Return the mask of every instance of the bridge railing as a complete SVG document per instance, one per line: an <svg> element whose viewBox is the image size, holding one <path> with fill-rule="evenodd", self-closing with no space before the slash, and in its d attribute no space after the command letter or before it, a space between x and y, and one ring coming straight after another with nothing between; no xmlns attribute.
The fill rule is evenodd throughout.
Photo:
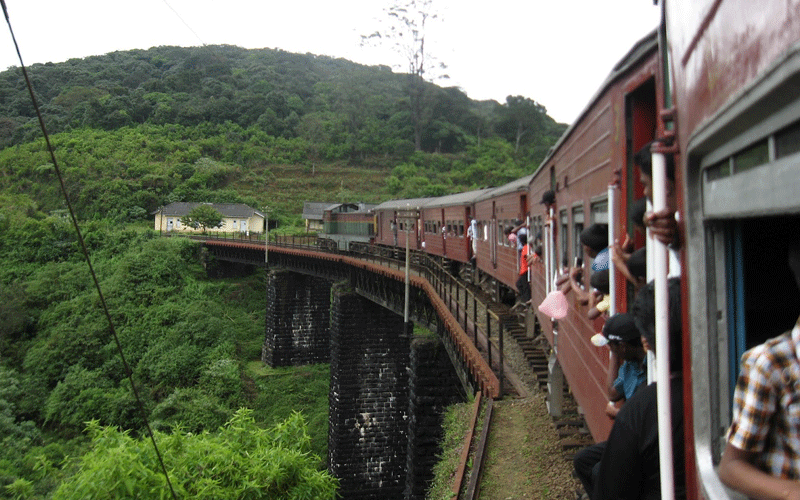
<svg viewBox="0 0 800 500"><path fill-rule="evenodd" d="M187 237L191 239L204 240L214 240L223 241L244 242L263 245L265 240L264 233L245 233L237 231L233 232L209 232L204 234L173 231L174 232L162 233L162 236L179 237ZM329 250L326 246L325 240L314 235L305 235L301 236L293 235L285 235L269 233L269 244L290 248L312 248L324 250Z"/></svg>
<svg viewBox="0 0 800 500"><path fill-rule="evenodd" d="M485 352L490 366L496 371L500 384L500 393L503 394L504 374L504 341L505 331L503 318L491 310L486 302L464 281L450 272L440 259L421 251L410 250L410 272L425 279L429 282L468 336L476 348ZM306 236L284 235L269 233L269 246L304 249L340 254L346 253L359 259L387 267L402 270L405 266L405 249L367 244L360 245L347 252L340 251L336 242L310 235ZM204 235L192 235L184 234L179 236L189 236L195 239L246 242L264 245L264 234L224 233L215 232ZM497 340L497 348L494 349L493 339Z"/></svg>
<svg viewBox="0 0 800 500"><path fill-rule="evenodd" d="M504 344L505 330L503 318L494 312L489 307L467 283L448 271L439 259L424 252L410 249L410 265L412 272L427 279L432 285L437 293L443 300L465 333L469 334L474 346L485 352L490 365L497 370L501 395L503 391L504 377ZM391 247L373 247L352 251L361 259L400 269L405 268L405 250ZM497 342L497 350L493 352L493 337Z"/></svg>

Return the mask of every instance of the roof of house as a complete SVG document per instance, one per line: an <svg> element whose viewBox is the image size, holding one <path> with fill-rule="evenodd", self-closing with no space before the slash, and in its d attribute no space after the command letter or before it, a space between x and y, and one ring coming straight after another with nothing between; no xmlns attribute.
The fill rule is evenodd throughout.
<svg viewBox="0 0 800 500"><path fill-rule="evenodd" d="M339 204L328 202L304 202L303 209L302 218L307 220L310 219L315 219L322 220L324 211L328 208Z"/></svg>
<svg viewBox="0 0 800 500"><path fill-rule="evenodd" d="M239 203L209 203L187 202L174 202L155 211L153 214L161 212L165 216L174 216L181 217L187 215L191 210L200 205L209 205L220 213L223 217L232 218L249 218L253 216L265 217L263 212L254 209L245 204Z"/></svg>

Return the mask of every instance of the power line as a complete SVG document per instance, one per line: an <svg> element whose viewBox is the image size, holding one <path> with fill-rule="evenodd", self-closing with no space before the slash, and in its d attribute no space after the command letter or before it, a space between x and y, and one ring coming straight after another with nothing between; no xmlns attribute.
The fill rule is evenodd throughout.
<svg viewBox="0 0 800 500"><path fill-rule="evenodd" d="M197 38L201 45L205 46L206 44L198 34L194 30L183 18L177 10L171 6L167 0L162 0L165 5L171 10L193 35Z"/></svg>
<svg viewBox="0 0 800 500"><path fill-rule="evenodd" d="M136 400L138 408L144 421L153 446L173 499L177 500L177 498L158 447L137 387L134 381L132 371L126 359L112 318L93 266L72 205L67 192L64 180L51 143L35 93L20 51L10 20L5 0L0 0L2 7L16 51L27 87L46 143L49 154L59 181L61 190L64 198L83 254L85 258L97 292L112 335Z"/></svg>

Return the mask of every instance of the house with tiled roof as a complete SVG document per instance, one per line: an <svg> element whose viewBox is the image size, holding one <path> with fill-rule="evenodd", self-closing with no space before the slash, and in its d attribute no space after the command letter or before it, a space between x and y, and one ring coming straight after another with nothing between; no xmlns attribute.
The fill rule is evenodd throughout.
<svg viewBox="0 0 800 500"><path fill-rule="evenodd" d="M154 212L154 230L161 232L202 232L202 229L187 226L181 222L181 218L187 215L196 207L202 205L210 206L222 215L222 225L215 228L208 228L206 232L221 232L260 233L264 232L265 217L264 213L241 203L208 203L186 202L175 202L160 208Z"/></svg>
<svg viewBox="0 0 800 500"><path fill-rule="evenodd" d="M323 231L323 219L325 210L338 205L337 203L327 202L304 202L302 217L305 222L306 231L316 232Z"/></svg>

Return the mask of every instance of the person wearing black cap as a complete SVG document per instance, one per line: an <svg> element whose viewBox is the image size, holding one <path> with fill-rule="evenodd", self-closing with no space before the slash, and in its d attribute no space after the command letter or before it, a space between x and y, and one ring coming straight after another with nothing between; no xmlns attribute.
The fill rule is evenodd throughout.
<svg viewBox="0 0 800 500"><path fill-rule="evenodd" d="M546 208L550 206L551 205L555 204L556 199L555 195L555 191L550 190L543 192L542 199L540 200L540 204L545 204Z"/></svg>
<svg viewBox="0 0 800 500"><path fill-rule="evenodd" d="M603 328L602 334L596 334L592 339L593 344L600 346L607 345L611 352L608 375L608 386L609 404L605 412L613 419L618 412L622 402L631 398L639 387L646 381L645 361L645 353L641 340L641 335L635 324L633 315L625 313L621 313L609 318Z"/></svg>
<svg viewBox="0 0 800 500"><path fill-rule="evenodd" d="M635 392L646 380L644 365L645 354L641 341L641 336L631 314L621 313L609 318L606 322L601 333L594 335L591 340L594 345L599 346L607 345L611 351L607 380L609 403L605 409L610 418L615 418L622 403L633 396ZM598 476L600 462L607 442L600 442L580 450L574 458L573 463L576 474L586 490L587 494L591 494Z"/></svg>
<svg viewBox="0 0 800 500"><path fill-rule="evenodd" d="M657 401L657 384L651 384L640 388L633 397L626 402L614 420L595 479L591 500L653 500L661 498L661 482L659 462L659 441L658 416L671 412L674 500L686 499L685 474L683 400L681 371L683 358L682 341L681 289L679 278L673 278L668 281L668 345L670 375L669 379L671 399L667 408L659 408ZM642 344L658 358L659 354L655 349L655 289L651 281L640 290L631 308L631 313L642 337Z"/></svg>

